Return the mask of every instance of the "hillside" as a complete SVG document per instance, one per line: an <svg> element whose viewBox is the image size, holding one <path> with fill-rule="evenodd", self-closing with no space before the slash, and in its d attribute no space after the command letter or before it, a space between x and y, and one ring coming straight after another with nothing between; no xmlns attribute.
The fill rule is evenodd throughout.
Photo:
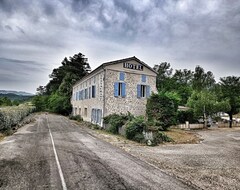
<svg viewBox="0 0 240 190"><path fill-rule="evenodd" d="M14 91L0 90L0 98L2 97L6 97L10 99L11 100L18 100L22 101L27 100L34 96L33 94L21 91Z"/></svg>

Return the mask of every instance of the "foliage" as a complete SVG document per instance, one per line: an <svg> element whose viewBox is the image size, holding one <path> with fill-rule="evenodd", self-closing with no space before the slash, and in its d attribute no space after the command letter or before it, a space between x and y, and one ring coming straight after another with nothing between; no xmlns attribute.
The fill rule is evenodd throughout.
<svg viewBox="0 0 240 190"><path fill-rule="evenodd" d="M37 98L34 98L35 103L39 111L46 109L47 110L65 115L71 114L72 108L71 103L72 87L75 83L86 75L87 75L90 70L90 67L84 55L79 53L72 56L74 57L69 57L69 59L65 57L62 62L60 67L53 69L52 73L49 76L51 79L46 86L40 86L37 88L38 94ZM47 102L45 98L40 98L43 96L48 97Z"/></svg>
<svg viewBox="0 0 240 190"><path fill-rule="evenodd" d="M69 97L63 96L62 96L58 93L57 92L53 94L49 97L48 101L48 105L49 111L57 113L64 115L68 115L70 114L72 109L71 110L71 106L69 102Z"/></svg>
<svg viewBox="0 0 240 190"><path fill-rule="evenodd" d="M176 117L178 106L179 98L177 94L176 93L164 92L160 92L157 94L152 94L148 100L147 101L146 112L148 119L148 121L153 122L154 122L156 126L158 126L159 129L166 130L172 125L176 123Z"/></svg>
<svg viewBox="0 0 240 190"><path fill-rule="evenodd" d="M1 97L0 100L0 106L12 106L12 104L11 100L7 97Z"/></svg>
<svg viewBox="0 0 240 190"><path fill-rule="evenodd" d="M200 91L206 89L210 89L214 86L215 82L214 76L212 72L211 71L207 71L206 74L203 68L199 66L196 66L195 71L193 75L192 84L193 90L198 91Z"/></svg>
<svg viewBox="0 0 240 190"><path fill-rule="evenodd" d="M229 106L227 102L225 101L219 101L217 96L212 92L208 91L202 91L200 92L194 91L190 98L189 99L187 105L193 109L194 115L196 117L204 116L204 114L207 116L211 116L216 113L221 111L225 111L222 109L227 109Z"/></svg>
<svg viewBox="0 0 240 190"><path fill-rule="evenodd" d="M10 129L14 126L18 124L21 120L35 110L35 107L30 105L24 104L20 104L22 105L16 106L6 107L0 108L0 130L6 130Z"/></svg>
<svg viewBox="0 0 240 190"><path fill-rule="evenodd" d="M126 128L125 130L126 134L126 138L132 140L136 140L134 141L140 142L144 141L143 130L146 129L147 126L145 120L143 116L139 116L135 117L132 121L130 121L126 124Z"/></svg>
<svg viewBox="0 0 240 190"><path fill-rule="evenodd" d="M79 122L83 121L83 118L79 115L74 115L76 116L71 115L70 114L69 119L78 121Z"/></svg>
<svg viewBox="0 0 240 190"><path fill-rule="evenodd" d="M153 137L152 146L154 146L164 142L173 142L173 139L172 139L165 134L164 132L159 131L154 133L153 132Z"/></svg>
<svg viewBox="0 0 240 190"><path fill-rule="evenodd" d="M113 113L115 114L111 114L103 118L104 124L109 124L109 126L107 130L112 133L114 134L118 134L118 131L119 127L123 126L126 122L128 120L132 118L133 116L129 113L125 115L126 114L119 114Z"/></svg>
<svg viewBox="0 0 240 190"><path fill-rule="evenodd" d="M177 123L182 124L186 122L187 121L189 121L189 123L195 123L197 122L197 118L195 117L194 112L192 109L188 109L190 110L182 111L177 111Z"/></svg>
<svg viewBox="0 0 240 190"><path fill-rule="evenodd" d="M36 108L36 111L46 111L48 106L48 100L49 96L44 96L36 95L38 96L34 96L32 99L32 102Z"/></svg>
<svg viewBox="0 0 240 190"><path fill-rule="evenodd" d="M224 99L228 104L229 106L226 110L225 108L225 112L229 114L230 119L230 123L229 127L233 127L232 126L233 115L238 113L240 108L240 77L232 76L227 76L229 77L220 78L220 83L221 93L219 94L220 98Z"/></svg>

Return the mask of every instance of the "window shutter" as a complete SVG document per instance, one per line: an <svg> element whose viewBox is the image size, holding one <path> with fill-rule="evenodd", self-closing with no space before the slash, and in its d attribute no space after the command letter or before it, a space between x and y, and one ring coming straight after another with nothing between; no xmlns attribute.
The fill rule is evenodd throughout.
<svg viewBox="0 0 240 190"><path fill-rule="evenodd" d="M85 98L85 90L81 91L83 92L83 101Z"/></svg>
<svg viewBox="0 0 240 190"><path fill-rule="evenodd" d="M141 85L137 85L137 98L140 98L141 96Z"/></svg>
<svg viewBox="0 0 240 190"><path fill-rule="evenodd" d="M119 89L119 84L120 83L116 82L114 84L114 96L117 97L118 97L118 95L119 93L118 94L119 90L118 87Z"/></svg>
<svg viewBox="0 0 240 190"><path fill-rule="evenodd" d="M89 99L91 99L91 87L89 87L89 93L88 91L89 95Z"/></svg>
<svg viewBox="0 0 240 190"><path fill-rule="evenodd" d="M142 82L146 82L146 75L143 74L142 77Z"/></svg>
<svg viewBox="0 0 240 190"><path fill-rule="evenodd" d="M122 96L122 97L126 97L126 84L124 83L122 83L122 94L121 92Z"/></svg>
<svg viewBox="0 0 240 190"><path fill-rule="evenodd" d="M125 77L125 73L124 72L120 72L120 78L118 78L122 81L124 81Z"/></svg>
<svg viewBox="0 0 240 190"><path fill-rule="evenodd" d="M80 100L80 90L78 93L78 100Z"/></svg>
<svg viewBox="0 0 240 190"><path fill-rule="evenodd" d="M146 87L146 97L148 98L150 95L150 86L148 84Z"/></svg>

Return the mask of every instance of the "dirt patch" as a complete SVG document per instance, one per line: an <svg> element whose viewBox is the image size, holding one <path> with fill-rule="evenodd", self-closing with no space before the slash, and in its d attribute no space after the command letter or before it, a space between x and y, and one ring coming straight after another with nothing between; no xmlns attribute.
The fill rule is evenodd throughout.
<svg viewBox="0 0 240 190"><path fill-rule="evenodd" d="M196 134L196 132L186 131L178 129L171 129L168 131L164 132L166 135L173 139L174 142L172 143L177 144L194 144L198 143L202 140L199 135Z"/></svg>

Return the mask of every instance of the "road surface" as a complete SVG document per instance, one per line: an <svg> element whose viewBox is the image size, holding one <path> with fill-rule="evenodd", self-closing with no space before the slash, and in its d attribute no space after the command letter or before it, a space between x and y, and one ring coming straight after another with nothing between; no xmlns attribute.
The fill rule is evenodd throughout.
<svg viewBox="0 0 240 190"><path fill-rule="evenodd" d="M78 189L100 189L104 190L113 189L165 189L169 190L172 189L176 190L181 189L194 189L181 181L160 171L160 170L146 163L139 160L120 149L100 140L86 132L85 130L63 116L48 114L36 115L36 122L25 126L21 128L12 136L5 138L0 144L0 190L13 190L22 189L26 190L45 189L63 190Z"/></svg>

